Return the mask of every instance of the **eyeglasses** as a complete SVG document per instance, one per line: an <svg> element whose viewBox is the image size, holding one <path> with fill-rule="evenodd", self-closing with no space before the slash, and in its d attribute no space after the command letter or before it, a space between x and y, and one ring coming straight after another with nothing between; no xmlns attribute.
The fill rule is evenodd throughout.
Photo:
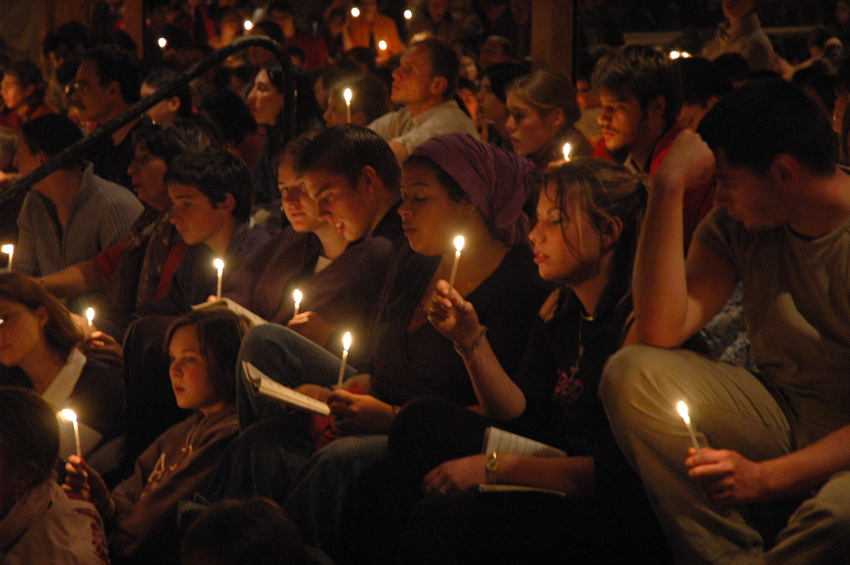
<svg viewBox="0 0 850 565"><path fill-rule="evenodd" d="M65 91L68 96L72 95L77 92L84 93L92 88L92 85L86 82L79 81L70 84L65 87Z"/></svg>

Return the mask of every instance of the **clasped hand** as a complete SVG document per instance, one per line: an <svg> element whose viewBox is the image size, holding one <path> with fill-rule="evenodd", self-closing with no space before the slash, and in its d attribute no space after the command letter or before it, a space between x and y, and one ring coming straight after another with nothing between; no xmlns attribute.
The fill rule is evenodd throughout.
<svg viewBox="0 0 850 565"><path fill-rule="evenodd" d="M436 329L447 338L462 345L467 345L476 339L481 332L480 323L473 305L462 298L459 293L444 280L438 280L435 291L427 310L429 320Z"/></svg>
<svg viewBox="0 0 850 565"><path fill-rule="evenodd" d="M689 476L696 481L701 492L711 501L730 505L743 504L764 500L770 497L762 464L748 460L736 452L728 450L718 450L706 447L697 452L693 448L689 448L689 456L685 461Z"/></svg>

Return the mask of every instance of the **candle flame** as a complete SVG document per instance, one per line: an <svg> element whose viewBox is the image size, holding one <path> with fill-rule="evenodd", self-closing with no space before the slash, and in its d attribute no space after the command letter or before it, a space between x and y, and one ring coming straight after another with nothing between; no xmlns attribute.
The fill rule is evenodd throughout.
<svg viewBox="0 0 850 565"><path fill-rule="evenodd" d="M379 49L382 50L386 50L388 46L387 42L384 40L380 40L378 44Z"/></svg>
<svg viewBox="0 0 850 565"><path fill-rule="evenodd" d="M349 351L351 345L352 339L350 332L346 332L343 337L343 347L345 352Z"/></svg>
<svg viewBox="0 0 850 565"><path fill-rule="evenodd" d="M67 408L60 411L60 416L68 421L75 422L77 421L77 417L76 413L72 410Z"/></svg>
<svg viewBox="0 0 850 565"><path fill-rule="evenodd" d="M95 310L90 307L86 309L85 315L89 325L91 325L95 316Z"/></svg>
<svg viewBox="0 0 850 565"><path fill-rule="evenodd" d="M677 410L682 418L686 423L690 423L689 411L687 406L684 401L679 401L677 404Z"/></svg>
<svg viewBox="0 0 850 565"><path fill-rule="evenodd" d="M1 251L6 254L9 255L13 254L14 250L14 245L12 244L5 244L0 247L0 251Z"/></svg>
<svg viewBox="0 0 850 565"><path fill-rule="evenodd" d="M408 9L404 11L404 18L408 20L412 19L413 15L412 11Z"/></svg>
<svg viewBox="0 0 850 565"><path fill-rule="evenodd" d="M243 26L246 31L250 31L253 27L253 25L252 21L246 19L243 25Z"/></svg>
<svg viewBox="0 0 850 565"><path fill-rule="evenodd" d="M164 37L160 37L157 42L159 47L163 49L167 46L167 41Z"/></svg>
<svg viewBox="0 0 850 565"><path fill-rule="evenodd" d="M352 100L352 91L350 88L346 88L343 93L344 98L347 104L349 104Z"/></svg>
<svg viewBox="0 0 850 565"><path fill-rule="evenodd" d="M457 236L454 240L454 245L457 251L457 252L461 252L463 249L465 242L465 240L463 236Z"/></svg>
<svg viewBox="0 0 850 565"><path fill-rule="evenodd" d="M213 263L215 267L219 272L223 271L224 265L224 263L222 259L216 258L213 262Z"/></svg>
<svg viewBox="0 0 850 565"><path fill-rule="evenodd" d="M356 18L360 16L360 12L359 8L355 7L354 6L351 10L351 15Z"/></svg>
<svg viewBox="0 0 850 565"><path fill-rule="evenodd" d="M678 59L681 55L682 54L678 51L674 50L669 52L669 58L672 60Z"/></svg>
<svg viewBox="0 0 850 565"><path fill-rule="evenodd" d="M566 161L570 161L571 146L572 145L568 142L564 144L563 148L563 152L564 158Z"/></svg>
<svg viewBox="0 0 850 565"><path fill-rule="evenodd" d="M303 296L301 291L297 289L293 292L294 303L296 306L300 305Z"/></svg>

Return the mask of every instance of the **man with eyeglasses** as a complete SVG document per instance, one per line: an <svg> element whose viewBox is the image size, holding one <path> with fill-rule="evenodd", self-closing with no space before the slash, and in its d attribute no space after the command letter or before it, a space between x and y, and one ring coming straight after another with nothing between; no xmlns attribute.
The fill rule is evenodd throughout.
<svg viewBox="0 0 850 565"><path fill-rule="evenodd" d="M137 61L132 54L114 46L100 46L88 51L84 54L71 89L71 100L78 109L80 118L96 127L102 126L122 113L140 99L140 79ZM94 172L104 178L128 188L132 186L127 169L133 157L132 132L141 121L141 117L120 128L91 149L86 158L94 163Z"/></svg>

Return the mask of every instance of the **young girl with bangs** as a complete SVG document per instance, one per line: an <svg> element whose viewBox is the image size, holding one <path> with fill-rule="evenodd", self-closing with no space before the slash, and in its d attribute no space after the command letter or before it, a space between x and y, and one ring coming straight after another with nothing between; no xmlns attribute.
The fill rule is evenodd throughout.
<svg viewBox="0 0 850 565"><path fill-rule="evenodd" d="M526 562L604 562L627 555L631 562L663 562L665 549L637 478L618 451L596 392L604 363L613 352L636 339L632 331L631 273L646 196L642 182L620 166L598 160L579 160L540 172L536 225L529 235L541 278L559 284L541 309L528 341L524 358L516 375L507 375L496 358L474 308L444 281L439 281L429 308L429 320L441 333L452 340L465 363L483 415L435 398L418 400L405 404L391 429L389 448L400 469L403 483L427 496L417 502L403 535L400 563ZM486 428L493 425L565 450L568 457L541 457L481 452ZM489 483L536 487L566 494L566 498L539 492L487 493L476 487Z"/></svg>
<svg viewBox="0 0 850 565"><path fill-rule="evenodd" d="M171 359L170 378L176 402L180 408L196 410L195 414L170 428L152 443L137 459L134 474L122 482L110 493L101 476L82 458L71 456L66 466L67 475L64 488L70 496L93 502L108 528L110 556L115 563L173 563L178 561L180 534L177 523L179 501L191 499L217 467L226 448L239 432L235 403L235 369L238 350L248 322L229 310L204 310L192 312L178 319L167 331L165 342Z"/></svg>

